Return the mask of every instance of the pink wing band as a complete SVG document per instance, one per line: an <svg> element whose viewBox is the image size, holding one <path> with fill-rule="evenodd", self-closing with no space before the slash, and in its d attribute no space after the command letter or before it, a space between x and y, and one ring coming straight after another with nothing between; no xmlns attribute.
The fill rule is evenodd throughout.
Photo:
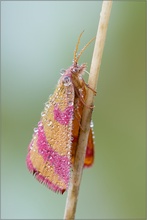
<svg viewBox="0 0 147 220"><path fill-rule="evenodd" d="M57 192L61 192L63 194L65 190L52 183L49 179L45 178L44 176L40 174L40 172L35 169L32 163L30 158L30 154L28 154L27 157L27 166L30 172L32 172L35 176L36 179L40 182L46 185L47 185L47 187L56 192L57 190Z"/></svg>
<svg viewBox="0 0 147 220"><path fill-rule="evenodd" d="M73 106L69 106L62 112L57 105L54 107L54 119L60 123L62 125L68 125L73 115Z"/></svg>
<svg viewBox="0 0 147 220"><path fill-rule="evenodd" d="M43 127L41 120L38 124L38 130L36 134L37 142L38 153L44 160L44 166L46 162L49 161L50 165L53 167L55 172L58 176L61 181L62 181L68 186L70 175L70 158L69 158L66 156L62 156L60 155L52 149L52 148L48 143L46 139L46 138ZM30 172L33 173L38 181L43 183L47 185L48 187L54 191L58 191L62 193L65 191L65 190L61 188L57 185L53 184L51 180L48 178L44 176L34 167L30 157L30 152L29 152L27 156L27 161L26 159L27 165L27 166ZM32 151L31 150L33 146L33 142L31 142L28 148L29 148L29 151Z"/></svg>
<svg viewBox="0 0 147 220"><path fill-rule="evenodd" d="M43 128L42 122L39 122L38 129L38 138L37 142L38 148L38 152L43 158L45 162L48 161L49 161L52 166L54 167L55 171L59 176L62 180L63 179L66 184L68 184L69 180L69 176L65 176L64 174L70 173L69 164L70 166L70 159L66 156L62 156L60 155L52 149L52 148L47 142L45 134Z"/></svg>

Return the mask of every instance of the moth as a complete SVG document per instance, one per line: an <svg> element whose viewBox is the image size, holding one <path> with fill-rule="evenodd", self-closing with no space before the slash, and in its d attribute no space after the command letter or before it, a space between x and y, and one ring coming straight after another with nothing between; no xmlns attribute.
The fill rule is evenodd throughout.
<svg viewBox="0 0 147 220"><path fill-rule="evenodd" d="M41 118L38 123L38 127L34 129L34 133L31 141L28 148L28 153L26 158L26 162L28 169L35 177L38 181L44 184L53 191L63 193L67 190L69 184L71 171L75 156L79 133L81 120L83 109L85 102L86 93L89 88L82 77L82 76L86 70L86 64L79 65L78 61L82 53L93 40L93 39L88 42L78 55L77 54L79 44L83 31L79 37L74 53L73 64L67 69L61 71L61 76L59 80L56 88L53 94L49 98L48 102L46 102L43 112L41 114ZM93 164L94 158L94 151L93 126L90 127L90 128L85 159L83 167L89 167Z"/></svg>

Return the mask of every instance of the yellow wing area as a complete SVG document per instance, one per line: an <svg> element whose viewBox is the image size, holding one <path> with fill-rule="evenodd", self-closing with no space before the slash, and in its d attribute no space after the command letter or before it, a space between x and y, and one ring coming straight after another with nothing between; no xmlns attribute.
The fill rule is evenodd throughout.
<svg viewBox="0 0 147 220"><path fill-rule="evenodd" d="M49 99L45 106L44 110L41 114L41 119L38 124L38 128L34 132L33 138L29 146L29 150L27 158L27 164L28 168L35 176L37 180L47 185L51 190L63 193L67 188L69 183L70 177L70 171L71 165L74 161L78 139L82 113L85 101L86 91L86 87L84 81L78 75L72 73L70 67L66 72L60 79L56 89L53 95ZM88 167L92 165L94 156L94 147L92 129L90 129L85 159L83 167ZM81 71L83 71L84 65L81 67Z"/></svg>
<svg viewBox="0 0 147 220"><path fill-rule="evenodd" d="M67 108L71 106L71 108L74 108L74 89L72 84L68 86L63 86L65 85L61 81L58 85L53 95L51 96L43 113L42 119L42 123L44 128L45 134L47 141L52 148L54 150L58 153L63 156L67 156L71 150L71 142L72 122L73 118L71 117L68 124L61 124L59 121L55 120L54 113L55 106L57 106L60 110L62 112L66 111Z"/></svg>
<svg viewBox="0 0 147 220"><path fill-rule="evenodd" d="M37 135L35 141L34 139L33 147L33 151L30 151L30 159L33 165L33 166L37 172L37 176L35 172L36 179L37 178L40 182L44 182L44 184L48 185L49 188L54 189L58 191L64 192L65 191L67 186L66 184L55 171L55 167L50 164L49 160L45 162L43 158L40 154L38 154L37 137Z"/></svg>
<svg viewBox="0 0 147 220"><path fill-rule="evenodd" d="M63 79L62 76L53 95L49 99L49 100L45 105L44 111L41 114L41 119L38 124L38 128L34 132L33 138L29 146L29 151L27 157L27 164L28 168L34 175L39 182L43 183L47 186L54 191L63 193L67 189L69 182L70 177L71 159L71 149L72 145L71 141L73 120L74 104L74 96L75 96L73 84L68 82L69 78L64 77Z"/></svg>

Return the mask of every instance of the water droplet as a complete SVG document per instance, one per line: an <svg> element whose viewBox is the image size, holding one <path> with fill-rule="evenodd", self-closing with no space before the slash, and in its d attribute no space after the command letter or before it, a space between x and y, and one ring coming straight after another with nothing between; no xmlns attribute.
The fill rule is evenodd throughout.
<svg viewBox="0 0 147 220"><path fill-rule="evenodd" d="M64 75L66 71L65 69L61 69L60 72L61 75Z"/></svg>
<svg viewBox="0 0 147 220"><path fill-rule="evenodd" d="M45 104L45 108L49 108L50 105L47 101Z"/></svg>
<svg viewBox="0 0 147 220"><path fill-rule="evenodd" d="M83 89L81 88L79 88L79 92L83 93L81 92L83 92Z"/></svg>
<svg viewBox="0 0 147 220"><path fill-rule="evenodd" d="M71 95L72 93L71 89L70 91L69 89L67 92L68 95Z"/></svg>
<svg viewBox="0 0 147 220"><path fill-rule="evenodd" d="M93 121L91 121L90 126L92 129L94 126L94 125Z"/></svg>
<svg viewBox="0 0 147 220"><path fill-rule="evenodd" d="M52 121L50 120L49 120L47 125L50 126L52 125Z"/></svg>
<svg viewBox="0 0 147 220"><path fill-rule="evenodd" d="M34 150L33 149L32 143L29 147L30 150Z"/></svg>
<svg viewBox="0 0 147 220"><path fill-rule="evenodd" d="M73 106L74 103L71 101L69 101L68 104L68 106Z"/></svg>
<svg viewBox="0 0 147 220"><path fill-rule="evenodd" d="M64 86L68 86L71 85L71 78L69 76L65 76L63 79L63 82Z"/></svg>
<svg viewBox="0 0 147 220"><path fill-rule="evenodd" d="M38 132L38 128L34 128L34 133L37 133Z"/></svg>
<svg viewBox="0 0 147 220"><path fill-rule="evenodd" d="M46 106L45 104L44 112L47 113L50 105L48 103Z"/></svg>
<svg viewBox="0 0 147 220"><path fill-rule="evenodd" d="M41 115L42 117L45 116L45 112L41 112Z"/></svg>
<svg viewBox="0 0 147 220"><path fill-rule="evenodd" d="M56 102L54 101L52 101L52 105L56 105Z"/></svg>
<svg viewBox="0 0 147 220"><path fill-rule="evenodd" d="M41 127L42 126L41 122L38 122L38 127Z"/></svg>
<svg viewBox="0 0 147 220"><path fill-rule="evenodd" d="M32 134L34 135L32 137L34 141L36 139L36 135Z"/></svg>

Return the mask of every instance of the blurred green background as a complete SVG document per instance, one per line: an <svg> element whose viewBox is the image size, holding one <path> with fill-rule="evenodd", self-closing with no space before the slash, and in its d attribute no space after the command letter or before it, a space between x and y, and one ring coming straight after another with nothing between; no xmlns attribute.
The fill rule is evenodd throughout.
<svg viewBox="0 0 147 220"><path fill-rule="evenodd" d="M63 219L67 193L60 195L49 190L33 178L26 168L25 159L27 152L27 148L32 136L33 130L40 118L40 114L48 97L54 90L60 76L59 72L61 68L68 68L72 63L73 53L79 34L85 29L80 45L80 49L96 34L102 2L103 1L23 1L2 1L1 6L1 97L2 106L1 159L1 173L1 219ZM95 163L91 169L84 170L80 190L76 215L76 219L138 219L145 218L145 137L145 23L146 1L114 1L109 24L98 84L93 115L95 135ZM89 70L94 44L91 44L81 57L79 63L86 62Z"/></svg>

